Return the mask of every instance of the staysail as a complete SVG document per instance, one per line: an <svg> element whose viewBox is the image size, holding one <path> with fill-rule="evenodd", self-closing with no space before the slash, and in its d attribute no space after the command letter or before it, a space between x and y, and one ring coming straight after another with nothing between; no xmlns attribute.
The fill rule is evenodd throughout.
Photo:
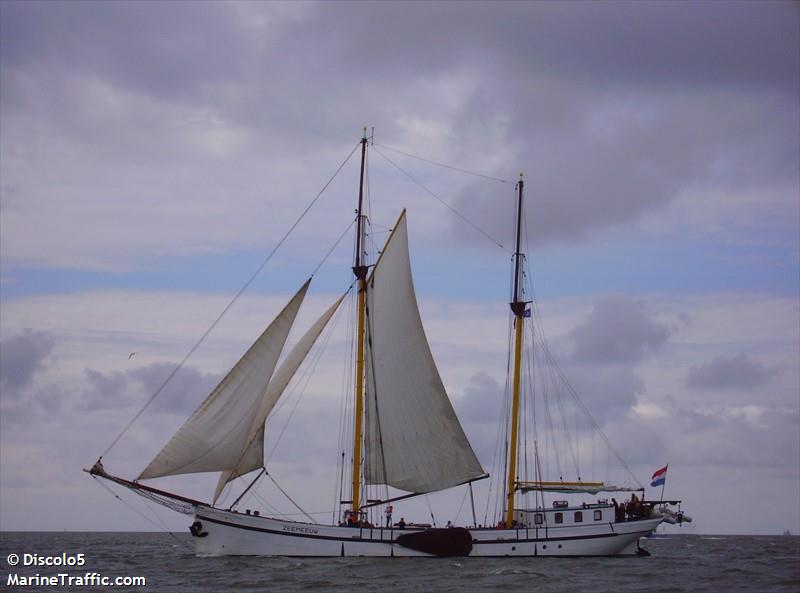
<svg viewBox="0 0 800 593"><path fill-rule="evenodd" d="M368 281L367 300L366 399L365 463L364 474L368 484L386 484L402 490L418 493L437 491L486 476L466 437L449 400L430 351L418 310L411 272L405 211L403 211Z"/></svg>
<svg viewBox="0 0 800 593"><path fill-rule="evenodd" d="M281 312L228 373L213 391L156 456L137 479L145 479L179 474L235 470L242 458L252 421L258 410L288 335L310 283L310 278L299 290Z"/></svg>
<svg viewBox="0 0 800 593"><path fill-rule="evenodd" d="M344 294L312 325L306 333L297 343L286 358L277 369L269 382L268 386L260 401L259 409L253 418L245 444L238 463L233 469L222 472L217 485L213 500L216 501L225 486L229 482L237 477L261 468L264 463L264 432L266 419L312 347L344 299Z"/></svg>

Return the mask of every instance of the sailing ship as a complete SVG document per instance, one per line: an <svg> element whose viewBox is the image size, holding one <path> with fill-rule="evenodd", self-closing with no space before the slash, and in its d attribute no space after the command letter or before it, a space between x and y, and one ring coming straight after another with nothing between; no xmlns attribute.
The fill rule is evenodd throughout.
<svg viewBox="0 0 800 593"><path fill-rule="evenodd" d="M340 501L340 518L328 524L295 521L237 509L242 498L265 472L265 422L344 298L337 299L280 360L311 280L305 282L272 322L134 481L107 473L100 458L88 472L94 477L114 482L160 504L194 517L190 529L199 555L333 556L599 556L645 554L638 543L661 523L664 505L641 501L626 514L605 499L575 505L559 499L545 505L546 493L593 495L637 488L619 488L599 482L542 481L539 463L533 481L520 479L520 410L525 330L531 316L523 288L522 217L524 181L516 183L516 212L513 290L510 306L513 331L513 371L509 420L502 430L507 436L502 509L488 526L449 527L369 521L369 512L381 518L393 503L412 497L465 485L489 477L468 440L449 399L429 347L418 308L411 272L406 211L401 213L377 259L370 264L365 248L364 169L369 140L365 132L362 142L353 270L356 302L352 450L349 460L349 499ZM152 478L206 472L221 472L211 503L169 492L144 483ZM221 493L232 480L259 472L231 506L218 505ZM364 495L369 485L380 485L388 496L376 500ZM528 509L524 502L527 493L534 493L539 504ZM389 487L404 493L388 497Z"/></svg>

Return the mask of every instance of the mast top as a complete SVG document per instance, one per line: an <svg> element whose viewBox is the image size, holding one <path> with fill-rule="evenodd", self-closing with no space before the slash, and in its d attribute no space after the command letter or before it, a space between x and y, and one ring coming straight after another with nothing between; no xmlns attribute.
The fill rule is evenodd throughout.
<svg viewBox="0 0 800 593"><path fill-rule="evenodd" d="M516 230L516 246L514 255L515 265L513 296L513 300L510 304L512 311L516 317L520 318L524 316L526 305L525 301L520 301L520 285L523 255L521 252L521 230L523 222L522 217L523 193L523 174L520 172L520 178L517 185L518 195L517 211Z"/></svg>
<svg viewBox="0 0 800 593"><path fill-rule="evenodd" d="M368 267L362 259L363 253L364 232L365 232L363 221L364 217L362 213L364 192L364 178L367 142L367 126L363 127L363 136L361 142L361 156L360 175L356 231L356 243L355 260L352 270L357 279L362 281L366 278Z"/></svg>

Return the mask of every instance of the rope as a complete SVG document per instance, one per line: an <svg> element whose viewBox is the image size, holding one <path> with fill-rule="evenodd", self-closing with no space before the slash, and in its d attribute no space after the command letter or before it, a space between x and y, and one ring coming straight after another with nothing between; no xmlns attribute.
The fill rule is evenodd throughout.
<svg viewBox="0 0 800 593"><path fill-rule="evenodd" d="M312 277L315 276L320 269L324 264L335 249L350 230L355 223L355 219L354 218L347 227L342 233L317 266L313 271L311 275Z"/></svg>
<svg viewBox="0 0 800 593"><path fill-rule="evenodd" d="M168 530L163 522L157 523L144 514L131 504L123 499L107 485L94 476L92 476L95 482L105 489L110 495L127 506L145 520L159 529L165 529L167 533L182 545L191 551L193 551L192 547L187 544L179 538L171 531Z"/></svg>
<svg viewBox="0 0 800 593"><path fill-rule="evenodd" d="M278 489L292 504L296 508L307 518L313 523L315 522L314 518L307 513L286 493L278 484L269 472L265 472L265 475L270 478L273 483Z"/></svg>
<svg viewBox="0 0 800 593"><path fill-rule="evenodd" d="M298 225L315 204L333 180L339 173L352 156L360 144L360 141L339 166L335 172L287 231L250 277L201 336L153 394L120 432L102 454L101 458L109 452L162 391L199 347L228 311L252 283Z"/></svg>
<svg viewBox="0 0 800 593"><path fill-rule="evenodd" d="M419 181L376 148L375 150L378 154L401 172L416 184L468 224L493 243L508 253L511 253L503 244L481 228L445 201L426 186Z"/></svg>
<svg viewBox="0 0 800 593"><path fill-rule="evenodd" d="M387 150L425 162L466 174L502 183L511 183L510 181L503 179L467 170L419 156L411 154L406 152L373 142L373 147L378 146Z"/></svg>

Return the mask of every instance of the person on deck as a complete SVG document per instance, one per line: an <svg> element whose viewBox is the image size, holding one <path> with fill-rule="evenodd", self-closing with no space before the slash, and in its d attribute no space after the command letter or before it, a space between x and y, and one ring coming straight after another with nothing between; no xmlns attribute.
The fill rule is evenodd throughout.
<svg viewBox="0 0 800 593"><path fill-rule="evenodd" d="M634 519L641 517L641 505L638 498L635 493L632 493L630 501L628 505L628 514Z"/></svg>
<svg viewBox="0 0 800 593"><path fill-rule="evenodd" d="M386 508L385 512L386 520L386 528L390 528L392 519L393 508L391 504L389 504Z"/></svg>
<svg viewBox="0 0 800 593"><path fill-rule="evenodd" d="M614 513L615 521L620 522L624 520L624 511L621 512L621 508L619 503L612 497L612 501L614 509Z"/></svg>
<svg viewBox="0 0 800 593"><path fill-rule="evenodd" d="M404 518L401 517L400 521L395 525L400 529L404 529L406 525Z"/></svg>

